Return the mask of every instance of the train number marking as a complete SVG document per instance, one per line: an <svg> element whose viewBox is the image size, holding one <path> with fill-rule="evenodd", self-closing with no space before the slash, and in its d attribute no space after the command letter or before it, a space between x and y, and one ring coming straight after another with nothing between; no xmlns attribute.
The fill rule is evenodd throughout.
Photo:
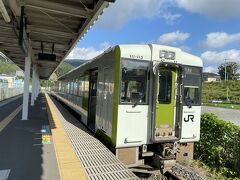
<svg viewBox="0 0 240 180"><path fill-rule="evenodd" d="M189 122L191 120L193 123L194 121L194 115L188 115L188 116L187 120L186 118L184 118L184 122Z"/></svg>

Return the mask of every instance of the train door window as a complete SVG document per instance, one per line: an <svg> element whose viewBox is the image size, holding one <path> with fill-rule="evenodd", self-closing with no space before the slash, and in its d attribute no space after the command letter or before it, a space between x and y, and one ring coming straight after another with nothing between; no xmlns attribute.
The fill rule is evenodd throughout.
<svg viewBox="0 0 240 180"><path fill-rule="evenodd" d="M172 73L173 72L165 70L167 71L160 71L159 74L159 90L158 99L159 103L163 103L167 104L171 103L172 86Z"/></svg>
<svg viewBox="0 0 240 180"><path fill-rule="evenodd" d="M94 70L90 72L89 85L90 86L89 89L89 96L88 113L88 125L90 129L95 130L95 123L96 113L97 93L97 80L98 74L97 70Z"/></svg>
<svg viewBox="0 0 240 180"><path fill-rule="evenodd" d="M143 61L131 60L123 59L121 63L122 72L121 91L121 95L120 93L121 99L121 103L138 104L147 104L147 96L148 78L147 76L148 72L149 62Z"/></svg>

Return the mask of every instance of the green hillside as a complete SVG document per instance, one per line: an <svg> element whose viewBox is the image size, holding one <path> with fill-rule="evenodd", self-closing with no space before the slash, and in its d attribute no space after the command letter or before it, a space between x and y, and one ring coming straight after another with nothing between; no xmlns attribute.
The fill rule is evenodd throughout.
<svg viewBox="0 0 240 180"><path fill-rule="evenodd" d="M15 75L16 71L16 70L20 70L20 68L16 65L12 63L6 62L6 60L4 60L0 55L0 74L2 74Z"/></svg>
<svg viewBox="0 0 240 180"><path fill-rule="evenodd" d="M75 67L65 62L63 62L58 68L55 73L56 73L56 76L59 77L67 73L73 69L75 68Z"/></svg>
<svg viewBox="0 0 240 180"><path fill-rule="evenodd" d="M213 100L221 100L227 103L227 88L228 86L229 101L230 99L229 103L240 103L240 81L223 81L219 82L215 82L205 83L203 85L202 98L202 102L205 103L209 102Z"/></svg>
<svg viewBox="0 0 240 180"><path fill-rule="evenodd" d="M73 69L77 67L86 62L87 62L87 60L73 59L68 59L64 61L58 68L55 73L56 73L56 76L59 77L67 73Z"/></svg>
<svg viewBox="0 0 240 180"><path fill-rule="evenodd" d="M77 67L84 63L88 62L89 60L74 59L73 59L66 59L64 62L69 64L75 67Z"/></svg>

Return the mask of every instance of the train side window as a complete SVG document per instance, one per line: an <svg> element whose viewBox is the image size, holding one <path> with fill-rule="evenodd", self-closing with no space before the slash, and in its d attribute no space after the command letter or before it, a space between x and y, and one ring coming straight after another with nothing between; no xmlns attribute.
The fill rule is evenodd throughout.
<svg viewBox="0 0 240 180"><path fill-rule="evenodd" d="M75 79L74 82L74 95L78 95L78 79Z"/></svg>
<svg viewBox="0 0 240 180"><path fill-rule="evenodd" d="M123 59L121 63L122 68L121 95L120 93L121 99L121 103L134 104L147 104L147 86L148 88L147 82L148 84L147 78L149 62L143 61L129 60Z"/></svg>
<svg viewBox="0 0 240 180"><path fill-rule="evenodd" d="M70 86L71 84L69 80L67 83L67 94L70 94Z"/></svg>
<svg viewBox="0 0 240 180"><path fill-rule="evenodd" d="M159 90L158 99L159 103L171 103L172 86L172 72L170 71L160 71L159 74Z"/></svg>
<svg viewBox="0 0 240 180"><path fill-rule="evenodd" d="M83 96L83 84L84 86L83 82L83 78L81 77L80 76L78 83L79 83L78 88L78 94L79 96Z"/></svg>
<svg viewBox="0 0 240 180"><path fill-rule="evenodd" d="M89 79L88 75L85 75L84 78L84 82L83 97L83 109L88 110L88 100L89 96L88 98L89 92Z"/></svg>

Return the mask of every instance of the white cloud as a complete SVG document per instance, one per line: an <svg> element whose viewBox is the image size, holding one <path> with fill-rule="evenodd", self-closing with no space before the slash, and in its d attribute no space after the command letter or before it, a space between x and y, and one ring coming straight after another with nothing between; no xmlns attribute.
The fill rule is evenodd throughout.
<svg viewBox="0 0 240 180"><path fill-rule="evenodd" d="M207 39L203 41L201 45L206 48L220 48L230 44L240 42L240 33L233 34L229 34L225 32L214 32L207 34Z"/></svg>
<svg viewBox="0 0 240 180"><path fill-rule="evenodd" d="M183 15L179 14L166 13L161 16L165 19L166 23L171 25L175 24L178 20L178 19L182 17L182 16Z"/></svg>
<svg viewBox="0 0 240 180"><path fill-rule="evenodd" d="M208 17L210 17L216 19L226 19L240 16L240 1L238 0L175 0L179 7L183 8L191 12L196 13L202 14Z"/></svg>
<svg viewBox="0 0 240 180"><path fill-rule="evenodd" d="M240 63L240 50L233 49L231 50L219 52L213 51L207 51L201 54L201 58L203 59L204 65L205 67L210 66L218 66L222 63L224 63L224 60L227 59L227 61L231 61Z"/></svg>
<svg viewBox="0 0 240 180"><path fill-rule="evenodd" d="M203 53L202 52L201 58L203 59L204 67L204 72L208 72L217 73L218 71L218 66L225 62L225 59L227 59L227 62L235 62L240 63L240 50L233 49L231 50L219 52L213 51L207 51Z"/></svg>
<svg viewBox="0 0 240 180"><path fill-rule="evenodd" d="M182 43L187 40L190 36L190 34L189 33L185 33L178 31L175 32L167 33L160 36L158 42L159 44L170 45L176 45L180 43Z"/></svg>
<svg viewBox="0 0 240 180"><path fill-rule="evenodd" d="M117 0L116 2L112 4L106 9L105 10L104 14L99 19L95 25L101 28L106 28L111 29L118 28L122 26L128 22L134 19L144 18L149 19L156 18L154 17L159 17L162 9L163 8L165 3L168 3L168 0Z"/></svg>
<svg viewBox="0 0 240 180"><path fill-rule="evenodd" d="M183 46L185 45L178 47L183 51L188 52L192 49L188 46Z"/></svg>
<svg viewBox="0 0 240 180"><path fill-rule="evenodd" d="M105 49L103 50L110 48L111 46L112 45L108 42L104 42L99 45L100 47L100 49Z"/></svg>
<svg viewBox="0 0 240 180"><path fill-rule="evenodd" d="M102 53L111 46L110 45L108 42L104 42L99 45L100 48L98 49L92 47L82 48L77 47L73 49L66 59L76 59L87 60L92 59Z"/></svg>
<svg viewBox="0 0 240 180"><path fill-rule="evenodd" d="M204 67L203 70L205 72L214 73L218 73L218 70L216 66L206 66L208 67Z"/></svg>

